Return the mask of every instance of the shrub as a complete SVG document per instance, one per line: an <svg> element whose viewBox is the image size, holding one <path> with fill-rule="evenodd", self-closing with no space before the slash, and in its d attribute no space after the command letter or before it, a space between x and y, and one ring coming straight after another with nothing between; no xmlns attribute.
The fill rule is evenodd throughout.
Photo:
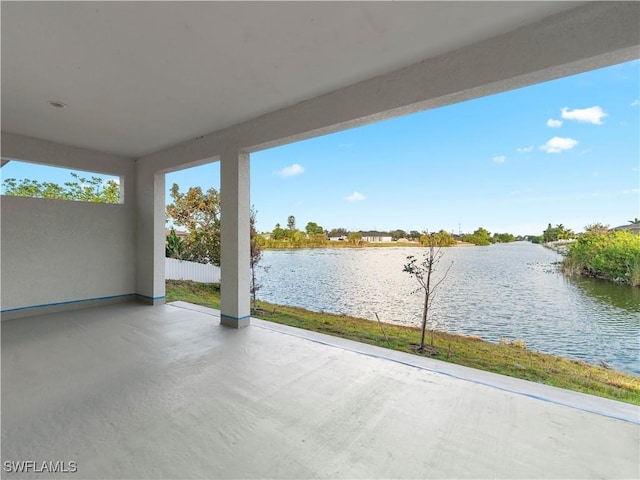
<svg viewBox="0 0 640 480"><path fill-rule="evenodd" d="M575 243L570 246L563 264L564 271L569 274L591 276L628 284L635 286L640 286L640 236L621 230L604 233L588 232L581 236Z"/></svg>

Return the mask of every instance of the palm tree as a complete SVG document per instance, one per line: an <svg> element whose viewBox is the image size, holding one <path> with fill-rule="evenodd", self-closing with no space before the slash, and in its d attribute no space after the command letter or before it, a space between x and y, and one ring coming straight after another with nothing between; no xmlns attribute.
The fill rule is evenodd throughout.
<svg viewBox="0 0 640 480"><path fill-rule="evenodd" d="M566 229L563 224L558 224L556 225L557 235L557 239L560 240L570 239L573 234L573 233L570 229Z"/></svg>
<svg viewBox="0 0 640 480"><path fill-rule="evenodd" d="M563 228L563 230L562 231L558 233L558 239L567 240L571 239L574 237L575 233L570 229Z"/></svg>
<svg viewBox="0 0 640 480"><path fill-rule="evenodd" d="M631 223L629 224L635 224L633 225L640 224L640 218L637 218L637 217L632 220L627 220Z"/></svg>

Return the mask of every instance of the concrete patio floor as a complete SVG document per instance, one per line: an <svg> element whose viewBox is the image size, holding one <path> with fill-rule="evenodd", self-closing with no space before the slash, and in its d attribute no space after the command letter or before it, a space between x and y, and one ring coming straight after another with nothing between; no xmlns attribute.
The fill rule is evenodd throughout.
<svg viewBox="0 0 640 480"><path fill-rule="evenodd" d="M151 308L131 303L13 320L2 322L2 478L49 478L57 475L6 472L6 461L76 461L77 473L57 477L90 478L639 478L640 409L630 405L549 387L257 320L249 328L234 330L219 326L219 312L180 302Z"/></svg>

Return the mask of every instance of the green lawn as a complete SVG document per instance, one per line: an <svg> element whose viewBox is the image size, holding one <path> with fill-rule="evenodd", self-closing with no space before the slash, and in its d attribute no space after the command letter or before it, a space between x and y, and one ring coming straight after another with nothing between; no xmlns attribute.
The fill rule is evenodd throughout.
<svg viewBox="0 0 640 480"><path fill-rule="evenodd" d="M617 400L640 405L640 377L570 359L538 353L527 349L523 342L502 342L497 344L472 337L435 332L433 358L470 367ZM300 308L259 302L258 311L252 315L257 318L410 353L416 354L415 346L419 341L420 329L388 324L381 325L369 320L333 314L313 312ZM185 281L169 281L166 285L166 302L180 300L216 309L220 308L220 297L219 286Z"/></svg>

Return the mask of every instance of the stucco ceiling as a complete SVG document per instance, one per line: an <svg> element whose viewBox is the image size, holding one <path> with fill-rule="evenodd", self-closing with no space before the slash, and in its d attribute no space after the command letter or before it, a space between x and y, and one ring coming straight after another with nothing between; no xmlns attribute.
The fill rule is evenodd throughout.
<svg viewBox="0 0 640 480"><path fill-rule="evenodd" d="M136 157L203 135L372 77L472 44L577 6L585 2L296 2L2 2L2 130L92 149ZM53 108L50 100L65 102L67 108Z"/></svg>

